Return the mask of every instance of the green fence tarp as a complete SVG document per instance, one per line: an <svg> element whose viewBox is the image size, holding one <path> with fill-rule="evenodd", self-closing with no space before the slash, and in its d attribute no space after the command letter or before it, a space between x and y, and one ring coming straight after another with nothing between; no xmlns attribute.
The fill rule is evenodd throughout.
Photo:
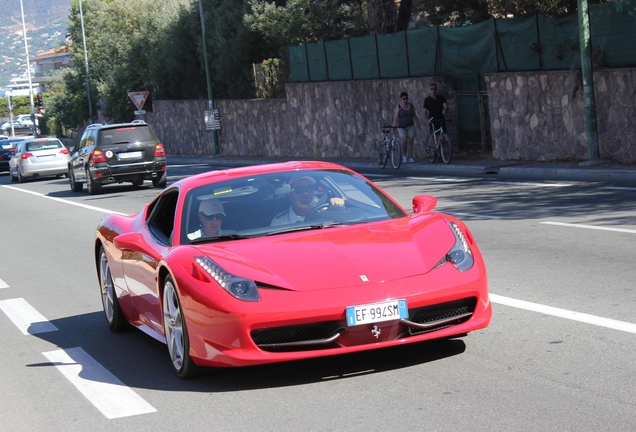
<svg viewBox="0 0 636 432"><path fill-rule="evenodd" d="M408 69L408 63L407 56L405 31L397 33L377 35L377 41L380 72L380 78L400 78L410 76Z"/></svg>
<svg viewBox="0 0 636 432"><path fill-rule="evenodd" d="M334 41L326 42L325 47L328 60L328 74L330 80L351 80L352 78L349 44L349 40L340 40Z"/></svg>
<svg viewBox="0 0 636 432"><path fill-rule="evenodd" d="M435 69L437 57L437 27L428 27L425 28L407 31L407 45L408 51L409 69L411 76L432 76L437 74Z"/></svg>
<svg viewBox="0 0 636 432"><path fill-rule="evenodd" d="M379 70L376 40L374 35L362 37L354 38L350 38L350 49L353 72L353 79L379 79Z"/></svg>
<svg viewBox="0 0 636 432"><path fill-rule="evenodd" d="M541 70L567 70L580 64L578 13L574 13L559 17L548 17L540 15L508 19L493 19L470 26L453 28L437 27L410 30L397 33L349 39L347 44L343 41L328 42L326 48L322 41L289 48L291 76L293 82L358 79L399 78L447 74L460 84L460 90L471 90L478 83L462 89L463 84L470 76L472 80L487 73ZM608 67L636 67L636 0L629 0L590 5L591 44L601 65Z"/></svg>

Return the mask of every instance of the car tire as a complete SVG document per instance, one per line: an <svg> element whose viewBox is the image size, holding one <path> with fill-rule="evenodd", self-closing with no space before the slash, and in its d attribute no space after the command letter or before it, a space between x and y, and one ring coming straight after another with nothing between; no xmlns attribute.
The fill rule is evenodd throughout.
<svg viewBox="0 0 636 432"><path fill-rule="evenodd" d="M3 135L4 135L8 137L10 136L10 132L8 130L4 131L4 130L2 131Z"/></svg>
<svg viewBox="0 0 636 432"><path fill-rule="evenodd" d="M199 366L194 363L189 354L189 338L187 329L175 283L169 275L164 281L162 298L163 320L164 330L169 353L173 367L178 376L182 378L186 378L198 375L201 371Z"/></svg>
<svg viewBox="0 0 636 432"><path fill-rule="evenodd" d="M93 180L90 174L90 172L88 168L87 168L85 172L86 172L86 180L87 190L90 195L96 195L100 193L101 191L101 185L100 183Z"/></svg>
<svg viewBox="0 0 636 432"><path fill-rule="evenodd" d="M77 183L73 172L69 167L69 176L68 174L70 188L72 192L81 192L83 188L83 187L82 183Z"/></svg>
<svg viewBox="0 0 636 432"><path fill-rule="evenodd" d="M114 332L119 332L128 329L129 325L119 304L106 254L104 248L100 246L98 261L98 271L100 288L104 313L109 328Z"/></svg>
<svg viewBox="0 0 636 432"><path fill-rule="evenodd" d="M152 180L153 186L155 188L165 188L167 183L167 176L166 172L162 172L160 175Z"/></svg>
<svg viewBox="0 0 636 432"><path fill-rule="evenodd" d="M137 179L132 182L133 186L138 187L142 186L144 181L143 179Z"/></svg>
<svg viewBox="0 0 636 432"><path fill-rule="evenodd" d="M19 168L20 167L16 167L18 182L21 183L25 183L27 180L27 178L22 175Z"/></svg>

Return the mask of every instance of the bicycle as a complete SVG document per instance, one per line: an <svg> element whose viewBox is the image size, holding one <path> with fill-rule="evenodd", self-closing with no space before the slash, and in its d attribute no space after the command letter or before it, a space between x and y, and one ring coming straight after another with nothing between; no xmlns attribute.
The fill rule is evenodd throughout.
<svg viewBox="0 0 636 432"><path fill-rule="evenodd" d="M429 124L433 124L433 131L431 132L426 144L426 152L430 163L435 163L439 152L444 163L448 164L451 160L452 147L449 135L443 131L442 122L440 121L436 121L431 117L429 120Z"/></svg>
<svg viewBox="0 0 636 432"><path fill-rule="evenodd" d="M378 164L380 168L385 168L389 157L390 156L393 168L398 170L402 162L402 152L401 141L396 137L395 132L396 127L389 125L384 125L382 131L385 135L379 147L378 160ZM391 134L391 129L393 130Z"/></svg>

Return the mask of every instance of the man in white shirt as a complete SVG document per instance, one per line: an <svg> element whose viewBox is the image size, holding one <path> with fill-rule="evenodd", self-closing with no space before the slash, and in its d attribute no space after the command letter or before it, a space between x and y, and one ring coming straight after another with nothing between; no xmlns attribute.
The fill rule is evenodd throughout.
<svg viewBox="0 0 636 432"><path fill-rule="evenodd" d="M298 222L302 222L309 213L315 206L318 200L315 196L316 185L316 181L313 177L306 175L300 174L291 178L289 182L291 189L288 195L291 204L288 210L275 216L270 225L274 226L292 224ZM330 198L330 205L345 206L344 200L340 198Z"/></svg>

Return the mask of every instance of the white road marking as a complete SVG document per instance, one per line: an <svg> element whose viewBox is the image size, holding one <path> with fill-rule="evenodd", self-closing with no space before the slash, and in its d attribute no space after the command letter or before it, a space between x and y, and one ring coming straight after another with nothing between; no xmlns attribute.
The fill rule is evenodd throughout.
<svg viewBox="0 0 636 432"><path fill-rule="evenodd" d="M605 186L601 187L598 187L598 189L620 190L623 190L636 191L636 188L634 187L627 187L609 186Z"/></svg>
<svg viewBox="0 0 636 432"><path fill-rule="evenodd" d="M9 285L5 283L1 278L0 280L0 289L4 288L8 288L9 286Z"/></svg>
<svg viewBox="0 0 636 432"><path fill-rule="evenodd" d="M209 164L203 163L200 163L196 164L186 164L174 165L170 165L167 167L172 168L180 168L199 167L208 167L211 165ZM221 169L223 168L218 168Z"/></svg>
<svg viewBox="0 0 636 432"><path fill-rule="evenodd" d="M407 177L408 179L415 180L424 180L438 182L467 182L474 181L474 179L470 178L448 178L428 177Z"/></svg>
<svg viewBox="0 0 636 432"><path fill-rule="evenodd" d="M446 211L442 210L442 212L452 215L474 217L488 219L501 219L503 218L499 216L485 215L481 214L465 213L454 212Z"/></svg>
<svg viewBox="0 0 636 432"><path fill-rule="evenodd" d="M0 308L24 335L31 334L31 335L59 330L52 324L34 308L22 298L5 300L0 301Z"/></svg>
<svg viewBox="0 0 636 432"><path fill-rule="evenodd" d="M540 313L581 322L594 325L627 332L636 334L636 324L601 317L597 316L544 305L506 297L494 294L489 294L490 300L494 303L502 304L512 307Z"/></svg>
<svg viewBox="0 0 636 432"><path fill-rule="evenodd" d="M44 198L83 208L109 214L116 214L125 215L125 213L116 212L102 208L88 205L67 200L59 198L53 197L48 196L43 194L31 191L20 188L4 185L0 185L2 187L13 190L30 194Z"/></svg>
<svg viewBox="0 0 636 432"><path fill-rule="evenodd" d="M589 229L608 231L621 232L625 233L636 234L636 230L630 229L619 228L605 227L594 226L578 224L565 223L557 222L546 221L540 223L543 224L570 227Z"/></svg>
<svg viewBox="0 0 636 432"><path fill-rule="evenodd" d="M58 350L43 353L56 367L87 399L109 419L125 417L156 412L156 409L119 380L90 356L81 348L77 347L64 350Z"/></svg>
<svg viewBox="0 0 636 432"><path fill-rule="evenodd" d="M491 184L510 185L526 186L541 187L567 187L574 186L571 184L549 183L533 183L523 182L503 181L487 181Z"/></svg>

